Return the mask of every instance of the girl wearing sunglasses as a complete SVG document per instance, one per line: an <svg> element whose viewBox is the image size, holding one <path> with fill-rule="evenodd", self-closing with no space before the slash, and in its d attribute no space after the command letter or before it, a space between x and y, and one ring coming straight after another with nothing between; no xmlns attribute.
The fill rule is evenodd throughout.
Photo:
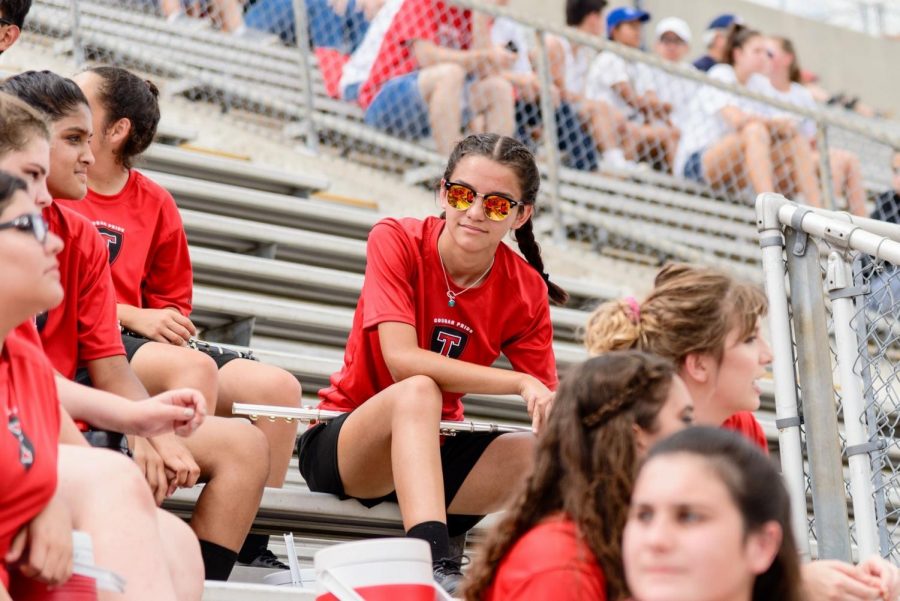
<svg viewBox="0 0 900 601"><path fill-rule="evenodd" d="M657 441L692 424L693 405L690 396L671 362L643 352L619 351L592 358L570 369L562 380L548 423L538 443L534 471L487 541L470 571L464 597L469 601L536 601L550 599L557 601L618 601L627 595L619 544L634 480L635 466L647 449Z"/></svg>
<svg viewBox="0 0 900 601"><path fill-rule="evenodd" d="M237 352L209 350L208 357L186 345L197 331L191 320L193 276L186 235L175 201L166 190L133 168L133 162L152 143L160 117L156 86L121 68L105 66L93 68L76 75L74 79L90 103L94 134L89 144L95 161L87 170L88 193L82 200L57 200L60 204L90 219L108 243L110 267L117 301L117 317L124 329L122 340L130 366L151 393L187 385L200 388L215 414L229 418L234 401L299 408L301 393L299 381L284 369L240 357ZM255 424L269 442L269 467L266 487L282 488L297 436L297 425L282 421L259 420ZM267 548L268 535L249 534L238 556L241 562L259 567L287 569ZM203 365L202 379L189 372L184 365Z"/></svg>
<svg viewBox="0 0 900 601"><path fill-rule="evenodd" d="M531 225L540 179L532 154L514 139L489 133L466 137L453 150L437 193L445 218L386 219L375 225L369 236L365 280L348 341L343 368L331 377L331 385L320 392L321 408L349 412L331 423L314 425L299 440L300 470L312 490L358 499L368 507L390 499L398 499L407 535L431 543L436 579L452 593L461 579L459 558L449 558L449 537L465 533L485 514L502 508L525 474L530 473L534 435L484 433L439 437L439 420L463 420L462 394L515 394L523 397L537 431L545 424L557 382L548 299L562 303L568 295L548 280ZM525 260L501 242L512 231ZM511 362L513 371L491 367L501 353Z"/></svg>
<svg viewBox="0 0 900 601"><path fill-rule="evenodd" d="M50 145L34 142L34 134L27 136L0 161L16 162L26 167L40 161L45 167L37 172L35 186L50 193L37 199L51 230L63 239L65 246L58 256L64 292L63 303L37 320L44 351L63 378L88 380L95 389L137 401L151 396L127 362L116 315L116 297L109 269L107 245L90 221L60 205L53 198L81 199L87 192L87 170L94 160L90 147L92 117L87 99L74 82L53 73L29 71L5 80L0 89L18 97L47 116L51 123ZM209 416L192 436L180 439L168 431L138 434L134 443L134 457L159 504L178 488L190 488L202 479L205 483L192 513L191 526L199 539L207 580L227 580L258 509L268 471L269 446L260 430L242 421ZM77 403L84 394L65 394L74 384L70 381L60 384L61 400L75 418L86 422L95 429L123 433L106 424L96 423L90 404ZM189 387L202 376L186 362L177 367L185 378L180 386ZM206 362L208 357L193 353ZM172 371L171 364L160 369Z"/></svg>
<svg viewBox="0 0 900 601"><path fill-rule="evenodd" d="M767 309L767 298L757 286L736 280L726 273L713 268L671 263L657 274L653 288L642 302L631 298L601 304L589 319L585 332L585 343L591 355L617 350L636 349L666 357L675 364L694 401L696 423L701 425L718 426L740 432L766 454L768 449L765 433L753 414L760 404L760 381L772 359L771 350L759 330ZM898 571L878 558L872 558L857 566L835 561L815 561L802 565L803 581L810 599L849 599L855 601L881 598L879 590L887 587L897 592Z"/></svg>

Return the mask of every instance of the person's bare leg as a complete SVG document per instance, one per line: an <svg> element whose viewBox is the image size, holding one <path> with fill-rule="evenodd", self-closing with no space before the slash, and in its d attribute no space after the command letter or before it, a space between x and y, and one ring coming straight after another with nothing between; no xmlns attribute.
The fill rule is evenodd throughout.
<svg viewBox="0 0 900 601"><path fill-rule="evenodd" d="M798 134L782 143L774 144L772 150L773 155L784 156L788 158L792 167L794 185L804 197L809 205L816 207L822 207L820 186L817 176L817 170L812 158L812 151L810 143L802 135Z"/></svg>
<svg viewBox="0 0 900 601"><path fill-rule="evenodd" d="M236 552L240 549L256 515L269 469L269 451L267 442L260 430L241 420L208 417L202 426L183 442L201 469L201 478L206 484L195 505L190 525L199 538Z"/></svg>
<svg viewBox="0 0 900 601"><path fill-rule="evenodd" d="M218 369L213 359L201 352L190 348L155 342L150 342L139 348L134 355L130 363L133 370L149 393L153 395L177 388L188 387L198 389L207 400L208 414L214 414L217 401L218 379Z"/></svg>
<svg viewBox="0 0 900 601"><path fill-rule="evenodd" d="M240 28L243 24L243 11L241 3L237 0L214 0L211 13L215 20L225 32L233 32Z"/></svg>
<svg viewBox="0 0 900 601"><path fill-rule="evenodd" d="M202 598L204 582L202 576L204 569L197 537L186 523L172 514L162 509L157 509L157 516L158 528L164 554L172 581L180 601L198 600Z"/></svg>
<svg viewBox="0 0 900 601"><path fill-rule="evenodd" d="M756 193L772 191L774 187L774 171L771 156L772 141L768 129L764 124L757 122L752 122L745 125L739 133L745 162L744 167L751 185Z"/></svg>
<svg viewBox="0 0 900 601"><path fill-rule="evenodd" d="M487 131L512 137L515 127L515 114L514 89L511 83L499 76L492 76L477 82L471 86L469 100L471 108L476 114L484 114Z"/></svg>
<svg viewBox="0 0 900 601"><path fill-rule="evenodd" d="M528 433L517 433L498 436L486 449L464 481L448 509L449 514L482 515L504 509L508 503L519 491L520 485L532 472L534 459L535 435Z"/></svg>
<svg viewBox="0 0 900 601"><path fill-rule="evenodd" d="M405 529L421 523L431 521L446 522L439 440L439 427L442 403L441 391L434 381L424 376L415 376L396 383L377 394L357 408L344 422L338 440L338 462L342 483L347 494L359 498L377 498L396 490Z"/></svg>
<svg viewBox="0 0 900 601"><path fill-rule="evenodd" d="M462 93L466 72L459 64L444 63L428 67L420 71L418 77L419 91L428 107L431 130L439 153L448 156L461 134L462 120Z"/></svg>
<svg viewBox="0 0 900 601"><path fill-rule="evenodd" d="M232 417L231 410L235 402L297 408L301 406L301 389L300 384L295 377L286 371L277 367L245 359L236 359L228 363L219 370L219 382L217 414L223 417ZM255 426L267 437L269 449L269 471L266 487L282 488L295 444L298 426L296 422L289 423L285 420L276 420L260 419L255 422Z"/></svg>
<svg viewBox="0 0 900 601"><path fill-rule="evenodd" d="M715 188L724 188L727 194L738 194L746 184L747 177L746 173L742 138L737 134L729 134L707 148L702 155L703 170L704 176L709 185Z"/></svg>
<svg viewBox="0 0 900 601"><path fill-rule="evenodd" d="M831 149L829 158L831 162L832 174L836 191L840 191L846 199L848 204L848 210L853 214L859 216L866 216L865 195L860 163L858 157L851 152L841 149Z"/></svg>
<svg viewBox="0 0 900 601"><path fill-rule="evenodd" d="M150 601L190 599L174 587L160 535L157 509L150 491L135 464L122 455L112 451L60 444L58 467L60 491L73 516L73 527L91 534L96 565L122 575L127 581L126 595L101 591L99 597L103 601L109 600ZM186 562L196 564L196 558L191 555L195 549L188 547L180 551ZM203 578L200 571L195 577Z"/></svg>
<svg viewBox="0 0 900 601"><path fill-rule="evenodd" d="M620 113L602 101L590 101L583 110L585 119L589 123L592 136L601 152L621 147L622 141L620 133L624 120Z"/></svg>
<svg viewBox="0 0 900 601"><path fill-rule="evenodd" d="M163 16L168 17L183 10L181 0L161 0L160 4L160 8Z"/></svg>

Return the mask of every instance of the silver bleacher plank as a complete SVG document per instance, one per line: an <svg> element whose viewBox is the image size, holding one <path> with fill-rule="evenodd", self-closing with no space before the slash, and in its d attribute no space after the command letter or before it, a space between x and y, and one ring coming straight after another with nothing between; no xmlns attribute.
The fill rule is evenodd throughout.
<svg viewBox="0 0 900 601"><path fill-rule="evenodd" d="M262 599L269 601L315 601L317 597L315 590L307 588L295 588L287 586L273 586L261 584L211 581L205 581L202 601L254 601Z"/></svg>
<svg viewBox="0 0 900 601"><path fill-rule="evenodd" d="M230 159L154 143L141 157L139 166L158 171L221 183L242 186L248 188L282 194L305 197L313 192L328 189L329 181L325 178L306 174L290 172L253 162Z"/></svg>
<svg viewBox="0 0 900 601"><path fill-rule="evenodd" d="M193 141L200 135L197 131L183 123L171 120L164 117L159 122L156 133L155 140L158 143L177 146L177 145Z"/></svg>
<svg viewBox="0 0 900 601"><path fill-rule="evenodd" d="M211 213L338 235L365 240L372 226L382 216L373 210L341 205L337 203L260 190L249 189L245 186L225 183L148 169L140 169L145 175L168 190L173 196L179 206Z"/></svg>

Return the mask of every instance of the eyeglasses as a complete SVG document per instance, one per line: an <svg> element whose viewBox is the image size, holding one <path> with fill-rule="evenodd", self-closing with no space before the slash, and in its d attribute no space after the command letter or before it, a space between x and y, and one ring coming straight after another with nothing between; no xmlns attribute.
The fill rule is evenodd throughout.
<svg viewBox="0 0 900 601"><path fill-rule="evenodd" d="M47 223L40 214L36 213L22 215L10 221L0 223L0 230L9 229L16 229L23 232L30 232L40 244L44 244L47 238L49 231Z"/></svg>
<svg viewBox="0 0 900 601"><path fill-rule="evenodd" d="M483 210L486 217L493 221L502 221L508 217L513 207L524 204L499 194L480 194L470 187L464 184L443 180L442 185L447 192L447 201L450 206L459 211L466 211L480 195L483 201Z"/></svg>

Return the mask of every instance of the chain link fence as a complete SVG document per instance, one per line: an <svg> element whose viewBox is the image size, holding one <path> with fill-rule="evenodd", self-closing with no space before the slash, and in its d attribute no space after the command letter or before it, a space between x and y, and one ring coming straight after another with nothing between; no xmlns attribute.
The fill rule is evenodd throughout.
<svg viewBox="0 0 900 601"><path fill-rule="evenodd" d="M900 559L900 377L897 367L900 356L900 273L896 267L900 258L900 228L897 224L898 196L886 194L879 206L894 213L879 215L893 224L824 211L812 211L772 193L759 196L757 209L772 327L780 451L783 471L793 494L794 512L798 534L806 532L807 491L811 495L814 517L811 527L819 557L849 560L854 553L861 559L876 552L896 562Z"/></svg>
<svg viewBox="0 0 900 601"><path fill-rule="evenodd" d="M890 150L900 144L897 126L821 109L797 85L778 93L758 71L773 70L784 49L777 40L755 38L753 65L716 66L709 77L684 63L690 31L678 24L635 35L636 19L607 28L603 17L590 13L563 29L511 13L501 0L36 0L27 24L84 63L112 63L148 72L163 81L163 92L239 114L240 122L306 145L313 152L336 155L404 175L405 181L433 185L450 149L463 133L489 131L514 135L536 152L546 179L544 233L652 264L669 258L714 263L759 280L752 201L757 192L776 191L812 204L868 214L872 197L890 183ZM642 37L649 40L647 52L637 47Z"/></svg>

